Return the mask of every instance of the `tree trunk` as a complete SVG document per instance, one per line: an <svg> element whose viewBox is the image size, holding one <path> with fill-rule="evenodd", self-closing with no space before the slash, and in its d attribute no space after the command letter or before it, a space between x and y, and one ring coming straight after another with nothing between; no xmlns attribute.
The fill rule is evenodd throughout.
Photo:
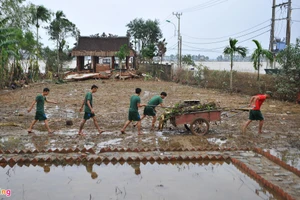
<svg viewBox="0 0 300 200"><path fill-rule="evenodd" d="M233 82L232 84L233 80L233 71L232 73L233 65L233 54L231 57L231 64L230 77L230 90L232 93L233 89Z"/></svg>
<svg viewBox="0 0 300 200"><path fill-rule="evenodd" d="M57 42L57 74L58 80L60 78L59 73L60 73L59 68L60 68L59 63L60 63L59 58L59 48L58 39Z"/></svg>
<svg viewBox="0 0 300 200"><path fill-rule="evenodd" d="M120 74L119 77L121 81L122 68L122 59L119 58L119 64Z"/></svg>
<svg viewBox="0 0 300 200"><path fill-rule="evenodd" d="M39 38L38 25L37 28L37 42L36 51L36 55L37 65L38 63L39 49L38 46L39 48Z"/></svg>
<svg viewBox="0 0 300 200"><path fill-rule="evenodd" d="M261 80L260 79L260 58L258 58L258 72L257 81Z"/></svg>

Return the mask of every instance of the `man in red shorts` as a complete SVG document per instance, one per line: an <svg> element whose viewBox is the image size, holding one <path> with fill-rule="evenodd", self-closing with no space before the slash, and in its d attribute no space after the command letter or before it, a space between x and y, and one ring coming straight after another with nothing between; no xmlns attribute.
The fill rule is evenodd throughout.
<svg viewBox="0 0 300 200"><path fill-rule="evenodd" d="M264 118L260 110L261 106L266 99L272 97L272 92L268 91L264 94L259 94L251 97L249 105L252 108L249 113L249 119L243 127L243 133L245 133L248 126L253 120L258 120L259 122L259 129L258 133L261 134L262 134L262 129L264 121Z"/></svg>

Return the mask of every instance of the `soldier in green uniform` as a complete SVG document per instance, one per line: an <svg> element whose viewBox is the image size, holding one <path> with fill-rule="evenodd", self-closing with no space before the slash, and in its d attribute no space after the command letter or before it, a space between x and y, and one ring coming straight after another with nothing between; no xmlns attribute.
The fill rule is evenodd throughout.
<svg viewBox="0 0 300 200"><path fill-rule="evenodd" d="M151 130L154 130L155 126L156 119L156 109L155 111L156 106L161 105L159 106L163 107L163 103L162 105L163 100L167 95L167 93L162 91L160 95L157 95L151 98L147 105L145 106L142 118L141 117L141 121L147 116L152 116L153 120L152 121L152 125ZM134 127L136 125L135 123Z"/></svg>
<svg viewBox="0 0 300 200"><path fill-rule="evenodd" d="M95 126L100 134L103 132L98 125L97 120L95 116L94 110L93 107L93 98L92 94L98 91L98 86L92 84L91 91L86 93L85 98L82 103L80 110L80 113L83 109L83 105L84 107L84 118L81 123L80 126L78 134L81 135L86 135L82 132L85 123L88 119L92 118Z"/></svg>
<svg viewBox="0 0 300 200"><path fill-rule="evenodd" d="M37 95L31 106L28 110L28 112L30 112L36 103L36 111L35 118L32 122L30 126L27 131L29 132L27 133L33 133L32 129L36 122L39 121L44 121L45 125L45 126L47 129L49 134L55 133L49 127L47 118L44 111L44 102L57 104L57 102L48 100L47 101L46 97L49 93L50 92L49 88L44 88L42 94Z"/></svg>
<svg viewBox="0 0 300 200"><path fill-rule="evenodd" d="M141 129L140 114L139 116L138 108L141 107L145 106L145 104L141 104L141 102L140 97L139 97L141 93L141 89L140 88L136 88L135 91L136 95L132 95L130 99L130 106L128 115L128 119L124 126L121 130L121 133L124 134L125 134L125 130L128 125L133 121L137 121L138 133L140 135L142 134Z"/></svg>

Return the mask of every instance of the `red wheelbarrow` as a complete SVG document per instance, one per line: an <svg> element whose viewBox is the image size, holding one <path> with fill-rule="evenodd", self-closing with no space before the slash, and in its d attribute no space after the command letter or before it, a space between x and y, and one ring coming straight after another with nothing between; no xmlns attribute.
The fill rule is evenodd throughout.
<svg viewBox="0 0 300 200"><path fill-rule="evenodd" d="M210 125L209 122L214 121L220 121L221 119L221 110L205 110L203 111L199 111L184 113L177 115L173 116L170 118L170 122L173 126L177 127L179 125L184 125L186 129L190 130L193 134L201 136L205 135L209 130ZM162 119L159 125L159 129L163 129L163 124Z"/></svg>

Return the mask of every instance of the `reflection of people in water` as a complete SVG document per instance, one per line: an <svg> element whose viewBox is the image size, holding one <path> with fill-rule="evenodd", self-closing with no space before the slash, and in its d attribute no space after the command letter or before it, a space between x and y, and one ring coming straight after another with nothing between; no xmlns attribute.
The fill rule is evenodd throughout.
<svg viewBox="0 0 300 200"><path fill-rule="evenodd" d="M93 163L89 163L89 162L83 165L87 166L86 167L87 172L91 174L91 178L94 179L96 179L98 177L97 173L93 171Z"/></svg>
<svg viewBox="0 0 300 200"><path fill-rule="evenodd" d="M50 166L46 165L43 166L44 170L45 173L49 173L50 171Z"/></svg>
<svg viewBox="0 0 300 200"><path fill-rule="evenodd" d="M138 176L141 172L140 167L140 162L134 162L130 163L130 166L134 168L136 176L137 174Z"/></svg>
<svg viewBox="0 0 300 200"><path fill-rule="evenodd" d="M45 173L49 173L50 172L50 168L51 164L45 163L38 163L38 166L42 167Z"/></svg>

